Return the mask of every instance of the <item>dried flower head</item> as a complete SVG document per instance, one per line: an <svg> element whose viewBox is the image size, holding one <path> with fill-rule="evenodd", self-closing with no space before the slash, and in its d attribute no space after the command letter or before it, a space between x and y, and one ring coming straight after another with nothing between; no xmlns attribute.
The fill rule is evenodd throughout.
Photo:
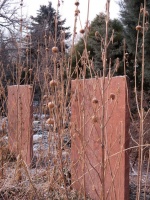
<svg viewBox="0 0 150 200"><path fill-rule="evenodd" d="M81 34L84 34L85 32L84 28L83 30L82 28L80 31Z"/></svg>
<svg viewBox="0 0 150 200"><path fill-rule="evenodd" d="M57 81L55 80L51 80L50 83L51 88L52 87L56 87L57 85Z"/></svg>
<svg viewBox="0 0 150 200"><path fill-rule="evenodd" d="M52 49L53 54L54 53L58 53L58 49L55 45Z"/></svg>
<svg viewBox="0 0 150 200"><path fill-rule="evenodd" d="M53 125L54 123L54 119L53 118L49 118L46 120L46 124L50 124Z"/></svg>
<svg viewBox="0 0 150 200"><path fill-rule="evenodd" d="M92 99L92 103L97 104L98 103L98 99L95 97Z"/></svg>
<svg viewBox="0 0 150 200"><path fill-rule="evenodd" d="M115 94L111 93L110 95L110 99L114 100L115 98Z"/></svg>
<svg viewBox="0 0 150 200"><path fill-rule="evenodd" d="M137 24L136 29L137 31L141 31L142 30L142 26L138 25Z"/></svg>
<svg viewBox="0 0 150 200"><path fill-rule="evenodd" d="M75 16L79 16L78 15L80 12L81 11L77 8L75 11Z"/></svg>
<svg viewBox="0 0 150 200"><path fill-rule="evenodd" d="M48 108L51 109L53 109L55 104L53 103L55 102L49 102L48 104Z"/></svg>
<svg viewBox="0 0 150 200"><path fill-rule="evenodd" d="M79 6L79 2L80 1L76 0L75 5L78 6Z"/></svg>
<svg viewBox="0 0 150 200"><path fill-rule="evenodd" d="M93 124L94 123L98 122L98 118L94 115L92 117Z"/></svg>

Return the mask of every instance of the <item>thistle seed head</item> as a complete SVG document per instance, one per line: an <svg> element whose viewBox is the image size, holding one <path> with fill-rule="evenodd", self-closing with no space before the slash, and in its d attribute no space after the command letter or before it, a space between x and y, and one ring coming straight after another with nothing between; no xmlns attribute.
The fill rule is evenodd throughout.
<svg viewBox="0 0 150 200"><path fill-rule="evenodd" d="M92 99L92 103L97 104L98 103L98 99L95 97Z"/></svg>
<svg viewBox="0 0 150 200"><path fill-rule="evenodd" d="M53 118L49 118L46 120L46 124L50 124L53 125L54 123L54 119Z"/></svg>
<svg viewBox="0 0 150 200"><path fill-rule="evenodd" d="M51 109L53 109L55 104L53 103L55 102L49 102L48 104L48 108Z"/></svg>
<svg viewBox="0 0 150 200"><path fill-rule="evenodd" d="M54 53L58 53L58 49L55 45L52 49L53 54Z"/></svg>
<svg viewBox="0 0 150 200"><path fill-rule="evenodd" d="M57 85L57 81L55 80L51 80L50 83L51 88L52 87L56 87Z"/></svg>

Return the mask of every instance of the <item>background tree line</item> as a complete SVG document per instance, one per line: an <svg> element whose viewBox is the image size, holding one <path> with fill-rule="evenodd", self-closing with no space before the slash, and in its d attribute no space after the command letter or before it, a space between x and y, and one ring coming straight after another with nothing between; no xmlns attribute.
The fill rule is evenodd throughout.
<svg viewBox="0 0 150 200"><path fill-rule="evenodd" d="M48 48L48 56L52 56L51 47L56 45L61 50L60 42L62 37L62 32L65 31L65 41L72 35L69 31L69 27L65 27L65 20L62 20L58 13L56 20L56 11L52 6L50 1L48 5L42 5L37 12L37 17L31 17L31 23L28 27L28 33L23 35L24 48L23 51L22 58L25 70L21 78L24 79L26 71L34 67L34 63L38 60L40 68L47 65L49 68L53 68L52 63L43 63L47 61L39 62L45 52L45 48ZM124 72L124 48L128 54L128 58L126 62L126 72L134 86L134 61L136 42L136 33L137 35L136 27L138 23L139 16L141 5L145 1L137 0L127 1L121 0L119 1L120 9L120 15L118 19L110 19L109 26L109 38L113 33L113 40L110 45L108 52L108 67L111 58L111 69L116 68L116 63L119 62L119 67L115 71L114 75L122 75ZM19 41L18 28L21 20L18 16L18 10L21 6L17 3L12 5L13 2L9 0L4 0L0 2L0 25L1 29L0 44L0 62L6 72L7 77L4 78L9 79L13 83L9 69L12 68L17 58L17 45ZM97 15L90 25L87 40L87 49L89 53L89 57L93 60L93 64L95 69L100 72L102 69L101 40L105 33L105 14L102 13ZM145 47L145 90L150 89L150 59L149 55L150 33L150 29L148 28L150 7L150 2L147 0L147 9L148 13L147 24L147 29ZM138 87L140 90L141 61L141 48L140 50L141 41L139 44L139 54L137 64L137 79ZM84 53L84 43L82 37L76 45L77 59ZM56 21L57 21L57 34L55 38ZM75 58L73 61L73 67L75 67ZM138 37L142 38L142 32ZM29 57L28 47L30 50L30 55ZM82 68L82 64L80 61L79 64ZM63 50L68 47L65 45ZM22 80L22 84L24 84L24 80ZM96 32L98 35L94 36ZM29 59L26 58L28 54ZM38 52L40 49L40 55Z"/></svg>
<svg viewBox="0 0 150 200"><path fill-rule="evenodd" d="M124 75L124 65L125 63L126 73L129 77L131 82L131 86L135 87L134 86L134 70L136 42L137 32L136 27L138 24L142 25L142 13L139 12L144 2L145 1L137 0L128 1L120 0L119 2L120 10L120 14L118 19L110 19L109 24L109 37L111 40L112 30L113 32L113 40L109 46L108 51L108 60L107 58L108 65L107 65L109 69L109 63L111 58L111 68L113 71L116 67L118 61L119 63L119 68L115 71L114 75ZM102 53L101 44L104 39L103 36L105 36L105 13L101 13L97 15L90 25L90 30L88 34L87 44L87 49L90 53L90 58L93 58L94 65L96 70L98 71L102 70ZM147 0L147 21L145 21L146 26L145 49L145 78L144 89L149 91L150 87L150 59L149 55L150 35L149 22L150 2ZM138 56L136 68L137 72L137 86L140 90L141 71L142 59L141 61L142 30L139 35ZM74 58L74 66L75 64L76 57L80 58L84 51L85 45L84 39L81 38L75 47L77 52L78 52ZM124 64L124 51L126 54L126 60ZM79 64L82 67L81 61Z"/></svg>

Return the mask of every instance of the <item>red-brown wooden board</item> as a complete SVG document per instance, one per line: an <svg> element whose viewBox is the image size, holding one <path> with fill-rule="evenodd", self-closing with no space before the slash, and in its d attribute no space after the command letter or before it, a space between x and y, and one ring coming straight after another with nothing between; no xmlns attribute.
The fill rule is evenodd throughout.
<svg viewBox="0 0 150 200"><path fill-rule="evenodd" d="M33 154L33 145L32 124L32 110L33 112L32 105L32 87L28 85L15 85L13 86L9 86L8 89L8 138L9 148L11 152L16 154L16 157L19 153L20 154L22 158L26 163L29 166L31 163L32 158Z"/></svg>
<svg viewBox="0 0 150 200"><path fill-rule="evenodd" d="M105 199L112 200L129 200L129 160L128 151L124 151L129 147L129 137L128 133L129 125L128 92L127 85L127 79L125 76L115 77L109 79L105 78L104 102L103 99L103 78L97 78L81 80L76 80L72 81L72 91L71 114L72 112L71 121L71 134L72 138L71 151L71 157L72 165L71 169L72 175L72 186L80 192L83 193L95 200L101 199L102 189L101 178L102 148L102 113L103 105L105 112L105 117L104 121L105 127L104 132L105 168ZM93 97L99 100L97 104L92 102Z"/></svg>

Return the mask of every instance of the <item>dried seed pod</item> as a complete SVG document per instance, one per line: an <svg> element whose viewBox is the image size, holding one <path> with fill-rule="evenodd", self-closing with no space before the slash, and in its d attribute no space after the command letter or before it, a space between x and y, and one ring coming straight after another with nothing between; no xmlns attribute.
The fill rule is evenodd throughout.
<svg viewBox="0 0 150 200"><path fill-rule="evenodd" d="M115 98L115 94L111 93L110 95L110 99L114 100Z"/></svg>
<svg viewBox="0 0 150 200"><path fill-rule="evenodd" d="M145 16L149 17L147 16L149 16L149 12L147 10L145 13Z"/></svg>
<svg viewBox="0 0 150 200"><path fill-rule="evenodd" d="M92 103L97 104L98 103L98 99L95 97L92 99Z"/></svg>
<svg viewBox="0 0 150 200"><path fill-rule="evenodd" d="M85 32L84 28L83 30L82 28L80 31L81 34L84 34Z"/></svg>
<svg viewBox="0 0 150 200"><path fill-rule="evenodd" d="M98 122L98 118L94 115L92 116L92 120L94 123Z"/></svg>
<svg viewBox="0 0 150 200"><path fill-rule="evenodd" d="M51 88L52 87L56 87L57 85L57 81L55 80L51 80L50 83Z"/></svg>
<svg viewBox="0 0 150 200"><path fill-rule="evenodd" d="M43 100L47 99L48 97L49 96L45 95L43 96Z"/></svg>
<svg viewBox="0 0 150 200"><path fill-rule="evenodd" d="M55 102L49 102L48 104L48 108L51 109L53 109L55 104L53 103Z"/></svg>
<svg viewBox="0 0 150 200"><path fill-rule="evenodd" d="M136 29L137 31L141 31L142 30L142 26L138 25L137 24Z"/></svg>
<svg viewBox="0 0 150 200"><path fill-rule="evenodd" d="M54 119L53 118L49 118L46 120L46 124L52 124L53 126L54 122Z"/></svg>
<svg viewBox="0 0 150 200"><path fill-rule="evenodd" d="M140 11L140 13L143 13L144 8L141 8Z"/></svg>
<svg viewBox="0 0 150 200"><path fill-rule="evenodd" d="M81 11L77 8L75 11L75 16L79 16L78 15L80 12Z"/></svg>
<svg viewBox="0 0 150 200"><path fill-rule="evenodd" d="M52 52L54 53L58 53L58 49L55 45L53 48L52 46Z"/></svg>
<svg viewBox="0 0 150 200"><path fill-rule="evenodd" d="M50 49L46 48L44 49L47 51Z"/></svg>
<svg viewBox="0 0 150 200"><path fill-rule="evenodd" d="M29 72L32 73L33 69L32 70L30 67Z"/></svg>
<svg viewBox="0 0 150 200"><path fill-rule="evenodd" d="M75 5L78 6L79 6L79 2L80 1L76 0Z"/></svg>

